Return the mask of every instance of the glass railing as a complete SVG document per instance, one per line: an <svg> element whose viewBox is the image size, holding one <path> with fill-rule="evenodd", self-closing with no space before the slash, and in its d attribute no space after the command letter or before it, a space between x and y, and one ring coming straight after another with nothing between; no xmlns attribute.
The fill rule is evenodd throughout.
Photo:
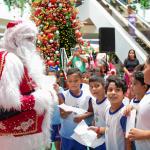
<svg viewBox="0 0 150 150"><path fill-rule="evenodd" d="M129 20L127 10L127 6L123 4L123 3L118 0L106 0L108 1L102 0L97 0L105 9L109 13L110 13L113 18L127 31L140 46L148 53L150 53L150 24L149 24L143 20L137 15L135 13L136 19L136 24L134 25L129 22ZM134 35L132 35L132 32L134 32ZM117 14L119 15L116 15Z"/></svg>

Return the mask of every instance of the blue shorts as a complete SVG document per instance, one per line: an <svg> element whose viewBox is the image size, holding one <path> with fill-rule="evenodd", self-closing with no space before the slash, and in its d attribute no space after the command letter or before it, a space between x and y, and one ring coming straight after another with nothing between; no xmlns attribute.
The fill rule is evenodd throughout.
<svg viewBox="0 0 150 150"><path fill-rule="evenodd" d="M72 139L69 139L61 137L62 142L61 140L62 144L61 142L61 150L87 150L87 147L83 145Z"/></svg>
<svg viewBox="0 0 150 150"><path fill-rule="evenodd" d="M59 141L61 140L59 132L61 125L59 124L57 125L52 125L51 134L51 138L52 142Z"/></svg>
<svg viewBox="0 0 150 150"><path fill-rule="evenodd" d="M91 150L106 150L106 146L104 142L103 144L95 148L88 148Z"/></svg>

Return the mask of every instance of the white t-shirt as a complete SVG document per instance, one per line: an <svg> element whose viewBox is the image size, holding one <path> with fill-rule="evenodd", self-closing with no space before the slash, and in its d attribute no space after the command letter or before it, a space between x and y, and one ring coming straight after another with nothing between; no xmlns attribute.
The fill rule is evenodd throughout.
<svg viewBox="0 0 150 150"><path fill-rule="evenodd" d="M124 106L123 102L119 109L112 113L111 111L110 113L110 107L107 108L106 113L106 126L105 137L106 149L109 150L125 150L125 136L124 131L125 133L126 118L127 117L123 116L123 110L122 110Z"/></svg>
<svg viewBox="0 0 150 150"><path fill-rule="evenodd" d="M95 126L98 127L106 127L105 118L105 113L108 106L109 108L110 104L110 103L106 97L100 102L99 103L96 99L92 99L92 102L94 113ZM102 140L104 144L105 141L105 137L103 134L100 138L101 142Z"/></svg>
<svg viewBox="0 0 150 150"><path fill-rule="evenodd" d="M126 107L128 105L130 101L128 97L124 97L124 100L123 98L122 102Z"/></svg>
<svg viewBox="0 0 150 150"><path fill-rule="evenodd" d="M106 109L109 105L110 107L110 103L106 97L100 102L99 103L96 99L92 99L92 102L94 113L95 126L100 127L105 127L106 126L105 121L105 115Z"/></svg>
<svg viewBox="0 0 150 150"><path fill-rule="evenodd" d="M85 109L83 110L88 110L89 104L90 99L91 101L91 97L85 92L81 90L81 94L78 96L73 95L70 90L66 90L61 93L63 98L64 98L64 102L66 105L75 107ZM73 133L75 128L77 125L78 124L74 122L74 118L76 115L75 113L71 113L66 119L62 119L61 117L61 125L60 134L62 137L70 139L72 137L70 137Z"/></svg>
<svg viewBox="0 0 150 150"><path fill-rule="evenodd" d="M137 121L136 128L144 130L150 130L150 88L148 91L140 102L139 104L137 117ZM135 141L136 149L137 150L150 150L150 139L146 139L144 140L137 140Z"/></svg>
<svg viewBox="0 0 150 150"><path fill-rule="evenodd" d="M132 105L134 109L135 108L137 111L138 107L138 106L140 102L140 100L138 100L135 98L133 98L130 103L131 107Z"/></svg>

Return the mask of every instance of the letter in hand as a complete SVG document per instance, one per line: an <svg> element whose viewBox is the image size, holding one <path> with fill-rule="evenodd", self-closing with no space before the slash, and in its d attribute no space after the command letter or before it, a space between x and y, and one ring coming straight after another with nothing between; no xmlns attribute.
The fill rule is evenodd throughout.
<svg viewBox="0 0 150 150"><path fill-rule="evenodd" d="M67 118L72 112L73 111L66 111L62 109L60 109L60 114L63 119Z"/></svg>
<svg viewBox="0 0 150 150"><path fill-rule="evenodd" d="M87 129L92 130L97 133L97 138L100 138L102 134L100 132L100 127L91 126Z"/></svg>
<svg viewBox="0 0 150 150"><path fill-rule="evenodd" d="M79 123L83 120L82 116L79 115L74 117L74 122Z"/></svg>

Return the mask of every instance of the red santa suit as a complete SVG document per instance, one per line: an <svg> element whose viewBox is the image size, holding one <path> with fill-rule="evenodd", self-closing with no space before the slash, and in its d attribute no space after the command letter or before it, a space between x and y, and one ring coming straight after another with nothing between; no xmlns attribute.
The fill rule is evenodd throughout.
<svg viewBox="0 0 150 150"><path fill-rule="evenodd" d="M49 141L50 137L49 133L50 121L51 116L52 116L54 100L57 98L55 92L52 87L52 81L41 72L41 70L37 72L33 69L32 65L32 61L28 63L23 62L17 54L0 48L0 149L5 150L36 150L40 149L46 145ZM33 29L29 30L31 27L28 26L26 31L30 33L34 33ZM19 25L14 24L18 30L18 26L20 26L20 30L24 24L22 23ZM15 43L16 45L19 43Z"/></svg>

